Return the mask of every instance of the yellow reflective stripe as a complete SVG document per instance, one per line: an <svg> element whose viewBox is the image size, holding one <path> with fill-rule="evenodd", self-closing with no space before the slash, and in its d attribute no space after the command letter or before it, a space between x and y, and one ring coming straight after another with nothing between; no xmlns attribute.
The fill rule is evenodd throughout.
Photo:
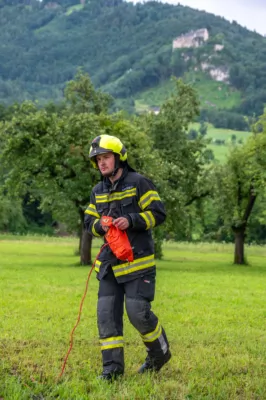
<svg viewBox="0 0 266 400"><path fill-rule="evenodd" d="M119 337L114 337L103 339L100 340L101 350L111 349L114 348L123 347L124 345L124 343L123 336L117 336Z"/></svg>
<svg viewBox="0 0 266 400"><path fill-rule="evenodd" d="M100 219L95 219L94 223L93 221L92 230L92 234L97 237L100 237L101 235L97 233L95 229L95 225L99 220Z"/></svg>
<svg viewBox="0 0 266 400"><path fill-rule="evenodd" d="M86 210L85 213L86 214L92 215L93 216L97 218L100 218L100 216L96 210L96 208L94 204L89 204L89 205Z"/></svg>
<svg viewBox="0 0 266 400"><path fill-rule="evenodd" d="M133 272L148 268L154 266L154 254L152 255L137 259L132 262L130 262L126 263L115 266L112 267L115 277L121 276L122 275L126 275Z"/></svg>
<svg viewBox="0 0 266 400"><path fill-rule="evenodd" d="M145 342L152 342L159 338L161 336L162 332L162 328L160 323L158 322L157 326L156 326L155 330L145 335L141 335L142 340Z"/></svg>
<svg viewBox="0 0 266 400"><path fill-rule="evenodd" d="M149 218L151 221L151 225L152 229L156 224L156 221L154 217L152 212L151 211L147 211L146 213L149 217Z"/></svg>
<svg viewBox="0 0 266 400"><path fill-rule="evenodd" d="M146 229L150 229L155 226L156 222L154 217L151 211L145 211L147 212L140 213L140 215L145 221L147 226Z"/></svg>
<svg viewBox="0 0 266 400"><path fill-rule="evenodd" d="M97 204L100 203L110 202L116 200L121 200L128 197L132 197L136 196L136 188L131 188L133 189L129 189L122 192L117 192L112 194L96 195L95 198Z"/></svg>
<svg viewBox="0 0 266 400"><path fill-rule="evenodd" d="M120 276L125 275L138 271L152 267L155 265L154 262L154 261L144 264L139 265L141 266L128 266L128 268L124 268L123 270L114 272L115 277L119 277Z"/></svg>
<svg viewBox="0 0 266 400"><path fill-rule="evenodd" d="M100 198L108 196L108 194L96 194L95 197Z"/></svg>
<svg viewBox="0 0 266 400"><path fill-rule="evenodd" d="M122 343L116 343L118 344L111 345L107 345L105 346L101 345L101 350L105 350L115 348L124 347L124 344Z"/></svg>
<svg viewBox="0 0 266 400"><path fill-rule="evenodd" d="M140 198L139 203L140 208L143 210L148 207L151 203L153 201L159 200L160 202L160 198L157 192L155 191L148 191Z"/></svg>
<svg viewBox="0 0 266 400"><path fill-rule="evenodd" d="M123 194L117 193L115 193L109 196L109 200L107 201L119 200L130 197L132 197L136 196L136 188L135 188L130 191L126 191L121 193Z"/></svg>
<svg viewBox="0 0 266 400"><path fill-rule="evenodd" d="M147 213L140 213L140 215L144 220L146 224L146 231L148 228L149 230L151 226L149 225L151 225L148 217L146 214Z"/></svg>
<svg viewBox="0 0 266 400"><path fill-rule="evenodd" d="M103 196L105 197L97 197L96 195L95 199L97 204L102 203L108 202L108 195Z"/></svg>
<svg viewBox="0 0 266 400"><path fill-rule="evenodd" d="M140 204L142 209L142 205L145 204L145 203L150 196L153 196L157 194L157 195L159 194L155 191L148 191L143 195L142 195L139 201L139 206Z"/></svg>
<svg viewBox="0 0 266 400"><path fill-rule="evenodd" d="M95 264L95 271L98 272L99 272L101 264L101 262L102 261L96 260L94 266Z"/></svg>
<svg viewBox="0 0 266 400"><path fill-rule="evenodd" d="M101 339L100 340L101 345L103 343L111 342L119 340L119 341L123 341L123 336L120 336L116 337L112 337Z"/></svg>
<svg viewBox="0 0 266 400"><path fill-rule="evenodd" d="M113 270L116 270L125 267L129 265L136 265L143 262L154 260L154 254L151 255L136 259L135 260L131 262L127 262L113 267Z"/></svg>

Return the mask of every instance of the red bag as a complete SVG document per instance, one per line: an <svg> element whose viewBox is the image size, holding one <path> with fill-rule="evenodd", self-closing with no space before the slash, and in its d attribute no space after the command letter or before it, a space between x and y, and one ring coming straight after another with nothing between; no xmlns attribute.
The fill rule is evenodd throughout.
<svg viewBox="0 0 266 400"><path fill-rule="evenodd" d="M123 231L116 227L112 223L112 217L104 216L101 219L102 226L110 227L105 236L105 237L112 251L116 257L120 260L132 262L134 260L133 251L131 246L127 235L125 231Z"/></svg>

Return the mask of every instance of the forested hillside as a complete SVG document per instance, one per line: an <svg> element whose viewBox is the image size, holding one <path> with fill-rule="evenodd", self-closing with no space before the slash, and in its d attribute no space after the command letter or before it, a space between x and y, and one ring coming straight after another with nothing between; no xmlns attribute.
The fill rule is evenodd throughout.
<svg viewBox="0 0 266 400"><path fill-rule="evenodd" d="M202 101L202 107L208 113L219 110L219 118L228 118L228 108L233 119L239 114L245 115L262 114L264 102L266 102L266 39L258 34L251 32L234 22L230 23L222 18L179 5L177 6L155 2L134 5L121 0L57 0L53 1L21 0L0 0L0 102L8 104L26 99L38 99L41 104L49 100L58 101L62 98L63 89L67 81L73 78L78 68L82 67L90 75L95 86L113 95L118 103L132 111L139 98L151 105L158 106L164 93L168 94L170 89L169 79L172 75L179 76L192 83L198 88ZM173 49L173 40L180 36L199 29L205 29L208 33L208 39L200 42L198 47Z"/></svg>

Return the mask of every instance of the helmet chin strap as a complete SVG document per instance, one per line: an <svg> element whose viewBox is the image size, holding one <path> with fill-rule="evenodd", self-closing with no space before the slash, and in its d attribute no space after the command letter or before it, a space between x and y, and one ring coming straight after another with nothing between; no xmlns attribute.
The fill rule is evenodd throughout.
<svg viewBox="0 0 266 400"><path fill-rule="evenodd" d="M109 175L113 177L117 174L117 173L120 167L120 158L118 154L115 154L115 166L113 172Z"/></svg>
<svg viewBox="0 0 266 400"><path fill-rule="evenodd" d="M117 174L117 173L119 169L120 168L115 168L114 171L109 175L113 177Z"/></svg>
<svg viewBox="0 0 266 400"><path fill-rule="evenodd" d="M117 169L114 169L111 173L103 175L106 179L107 178L114 177L117 173L119 168L115 168Z"/></svg>

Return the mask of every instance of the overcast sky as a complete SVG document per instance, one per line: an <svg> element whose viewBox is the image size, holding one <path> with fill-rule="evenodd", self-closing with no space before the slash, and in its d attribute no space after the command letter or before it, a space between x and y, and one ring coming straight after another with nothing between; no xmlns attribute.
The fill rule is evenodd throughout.
<svg viewBox="0 0 266 400"><path fill-rule="evenodd" d="M222 16L231 21L236 20L239 24L244 26L251 30L255 30L259 33L266 34L266 0L165 0L161 2L165 2L173 4L178 4L178 3L198 9L202 10ZM143 0L129 0L135 3L140 1L143 2Z"/></svg>

